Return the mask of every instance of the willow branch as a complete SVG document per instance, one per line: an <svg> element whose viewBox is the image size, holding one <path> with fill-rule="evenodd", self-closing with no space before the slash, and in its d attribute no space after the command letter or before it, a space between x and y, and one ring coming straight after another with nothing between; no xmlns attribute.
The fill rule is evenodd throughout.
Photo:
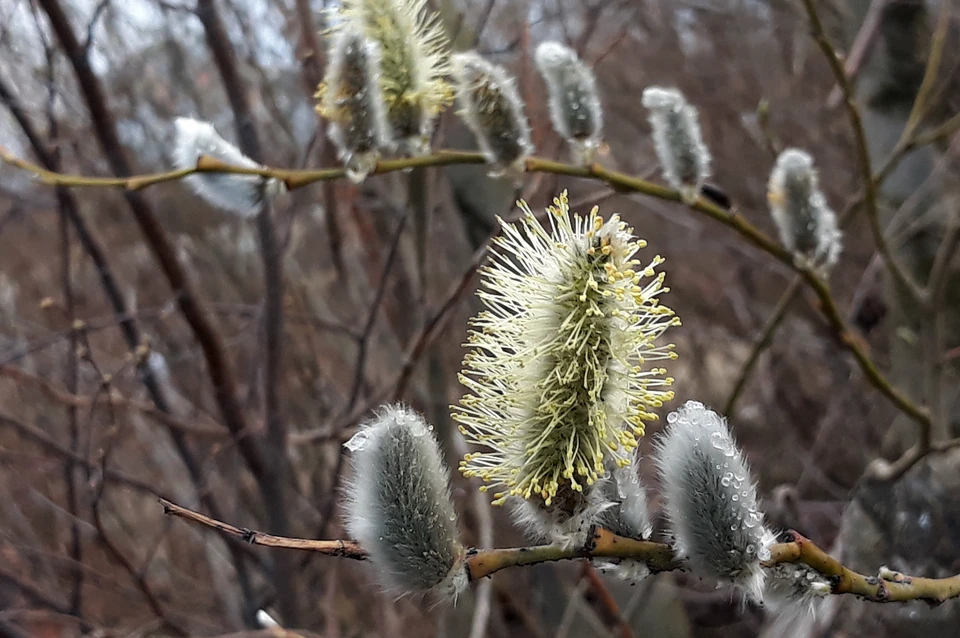
<svg viewBox="0 0 960 638"><path fill-rule="evenodd" d="M873 179L873 171L865 132L860 111L855 100L852 84L846 74L841 57L828 37L812 0L803 0L810 24L813 37L822 51L841 90L854 138L855 151L858 165L864 185L864 197L869 225L878 251L886 267L902 289L912 300L919 301L922 297L922 292L919 286L897 260L887 241L880 221L877 191L877 187Z"/></svg>
<svg viewBox="0 0 960 638"><path fill-rule="evenodd" d="M364 560L369 556L356 542L340 540L311 540L277 536L245 528L237 527L175 504L161 497L159 501L163 508L164 514L177 517L215 529L227 535L232 536L252 545L308 551L358 560Z"/></svg>
<svg viewBox="0 0 960 638"><path fill-rule="evenodd" d="M730 417L737 401L748 381L754 368L759 360L762 353L768 348L777 329L785 317L790 306L801 289L802 278L798 276L792 280L782 295L755 342L747 359L743 365L724 408L724 414Z"/></svg>
<svg viewBox="0 0 960 638"><path fill-rule="evenodd" d="M803 563L829 579L832 594L851 594L876 602L901 602L922 599L936 604L960 596L960 575L938 579L907 576L881 567L877 577L862 575L846 567L799 533L792 532L795 540L770 546L770 559L761 564L766 568L782 563ZM683 565L668 544L622 537L593 525L584 546L567 548L554 545L470 551L466 559L466 569L470 581L477 581L504 569L564 560L606 558L626 559L643 561L653 573L682 569ZM315 540L280 537L228 524L160 498L164 513L206 526L254 545L306 551L358 560L368 559L368 553L355 542L343 540Z"/></svg>
<svg viewBox="0 0 960 638"><path fill-rule="evenodd" d="M689 206L692 210L705 215L734 230L750 243L800 274L819 299L822 313L839 338L840 343L852 354L869 382L901 411L918 423L928 424L931 417L925 408L914 403L885 377L848 328L830 292L828 284L814 272L798 267L791 253L779 243L758 229L737 211L728 210L702 197ZM132 190L155 184L177 180L196 172L211 172L262 176L282 180L291 188L298 188L320 181L345 177L345 169L296 170L265 167L251 168L232 166L209 157L201 157L196 168L125 178L95 178L60 174L49 171L18 158L0 146L0 160L37 175L43 183L56 186L101 187L116 187ZM666 201L682 202L681 194L677 191L594 164L587 166L578 166L535 157L526 160L525 170L532 173L545 173L597 180L621 192L638 193ZM455 151L439 151L432 155L383 161L378 164L374 174L380 174L422 167L461 164L481 164L486 161L481 153ZM873 192L872 179L868 191Z"/></svg>

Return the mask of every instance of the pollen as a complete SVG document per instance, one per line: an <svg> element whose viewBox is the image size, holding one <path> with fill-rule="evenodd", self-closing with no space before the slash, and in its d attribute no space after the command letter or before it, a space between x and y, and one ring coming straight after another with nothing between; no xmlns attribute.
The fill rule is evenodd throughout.
<svg viewBox="0 0 960 638"><path fill-rule="evenodd" d="M604 477L608 466L626 466L647 421L657 418L651 411L674 397L665 370L655 364L676 358L672 345L658 343L664 331L678 322L672 310L659 303L664 274L654 272L663 260L657 256L643 268L635 258L641 244L616 214L605 221L594 208L587 216L571 213L565 190L547 210L547 226L543 225L523 202L519 204L524 215L518 223L501 222L503 233L490 252L478 295L487 308L472 320L461 380L467 391L452 413L470 443L482 448L465 456L460 465L461 473L499 487L494 503L501 504L511 497L535 499L549 506L563 489L579 492Z"/></svg>

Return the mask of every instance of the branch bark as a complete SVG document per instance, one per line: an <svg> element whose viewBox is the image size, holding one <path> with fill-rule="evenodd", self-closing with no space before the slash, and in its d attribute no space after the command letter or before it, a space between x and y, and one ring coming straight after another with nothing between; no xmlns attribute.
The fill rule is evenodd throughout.
<svg viewBox="0 0 960 638"><path fill-rule="evenodd" d="M852 594L874 602L903 602L921 599L935 604L960 596L960 574L951 577L936 579L909 576L881 567L876 577L862 575L847 568L799 533L791 532L794 540L770 546L770 559L761 564L766 568L782 563L803 563L827 578L831 584L831 594ZM589 532L586 544L580 547L566 548L554 545L469 551L465 567L471 581L479 580L507 568L573 559L616 558L644 561L652 573L682 569L683 565L668 544L622 537L594 525ZM160 498L165 514L179 517L239 538L251 544L319 553L358 560L368 559L368 553L355 542L342 540L314 540L278 537L224 523Z"/></svg>

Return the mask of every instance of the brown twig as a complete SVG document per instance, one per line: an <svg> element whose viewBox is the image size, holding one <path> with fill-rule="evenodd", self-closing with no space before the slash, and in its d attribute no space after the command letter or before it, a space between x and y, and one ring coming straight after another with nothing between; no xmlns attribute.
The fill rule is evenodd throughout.
<svg viewBox="0 0 960 638"><path fill-rule="evenodd" d="M585 561L582 565L582 577L587 580L600 605L608 618L608 623L616 628L617 634L622 638L636 638L630 626L626 621L617 603L592 564Z"/></svg>
<svg viewBox="0 0 960 638"><path fill-rule="evenodd" d="M72 461L76 466L89 471L98 471L98 465L90 461L85 457L63 445L50 437L39 428L27 423L20 419L8 414L0 412L0 426L5 426L13 430L23 437L34 442L47 452ZM135 478L119 471L107 469L103 478L131 488L138 491L155 496L161 496L155 486L148 481Z"/></svg>
<svg viewBox="0 0 960 638"><path fill-rule="evenodd" d="M256 216L264 283L262 325L262 341L263 362L262 383L266 437L264 451L269 458L268 467L254 472L261 495L269 529L277 534L286 535L292 533L284 485L291 472L286 452L287 428L281 410L279 385L282 372L283 312L284 279L281 254L272 217L272 207L267 201ZM236 56L227 34L215 0L198 0L196 14L202 24L207 43L220 76L234 117L239 148L256 162L263 161L263 153L244 84L239 71ZM285 557L279 557L278 564L272 565L271 578L284 621L295 625L299 624L299 607L296 592L295 571Z"/></svg>
<svg viewBox="0 0 960 638"><path fill-rule="evenodd" d="M741 368L730 395L722 412L729 417L733 417L733 410L739 397L746 386L751 374L761 355L771 343L774 334L781 323L786 316L791 304L800 290L803 282L802 277L795 277L784 291L773 312L768 319L756 340L747 359Z"/></svg>
<svg viewBox="0 0 960 638"><path fill-rule="evenodd" d="M850 331L838 309L826 282L813 271L798 269L791 254L777 242L759 230L737 211L725 209L701 197L690 208L717 221L738 233L751 244L800 274L819 299L821 312L837 335L841 345L851 353L870 383L911 419L920 423L929 423L930 415L924 407L917 405L886 378ZM526 162L526 171L598 180L621 192L636 192L667 201L682 202L681 194L677 191L594 164L589 166L576 166L539 158L529 158ZM336 179L344 176L344 169L327 169L316 171L297 171L268 168L249 169L231 166L202 157L197 168L149 177L156 183L178 179L195 172L211 171L277 177L296 187L323 180ZM375 173L383 173L426 166L484 163L483 155L476 153L441 151L433 155L380 162ZM16 158L0 148L0 159L42 176L48 184L129 187L129 180L86 178L53 174ZM409 375L409 369L404 368L397 387L402 390Z"/></svg>
<svg viewBox="0 0 960 638"><path fill-rule="evenodd" d="M223 427L206 427L190 423L162 411L153 405L137 401L115 394L109 397L102 394L93 397L77 395L60 389L48 381L17 367L0 364L0 377L5 377L24 383L35 385L46 397L71 409L91 409L98 403L109 399L116 407L126 408L138 411L168 428L188 435L205 438L218 439L229 437L229 432Z"/></svg>
<svg viewBox="0 0 960 638"><path fill-rule="evenodd" d="M852 594L876 602L899 602L921 600L937 603L960 596L960 575L937 579L913 577L880 569L881 578L865 576L847 568L799 533L793 532L794 541L775 544L770 547L770 559L761 564L766 568L781 563L803 563L829 579L833 594ZM554 545L486 550L470 550L466 559L466 570L471 581L480 580L504 569L564 560L602 558L642 560L653 573L681 569L682 565L668 544L626 538L594 525L584 546L567 548ZM367 552L355 542L340 540L314 540L279 537L244 528L235 527L160 498L165 514L177 516L241 539L250 544L312 552L358 560L369 558Z"/></svg>
<svg viewBox="0 0 960 638"><path fill-rule="evenodd" d="M876 186L873 180L873 171L865 132L860 111L855 99L852 85L844 70L841 57L826 34L813 0L803 0L811 27L813 37L821 49L843 94L844 101L854 138L854 144L858 166L863 180L864 198L869 225L877 249L887 269L901 288L911 299L920 300L922 293L919 286L899 262L888 244L881 224Z"/></svg>
<svg viewBox="0 0 960 638"><path fill-rule="evenodd" d="M291 549L307 551L359 560L367 559L367 553L356 542L339 540L328 541L291 538L272 535L246 528L237 527L212 518L195 511L177 505L161 497L159 501L163 508L164 514L174 516L209 527L253 545Z"/></svg>

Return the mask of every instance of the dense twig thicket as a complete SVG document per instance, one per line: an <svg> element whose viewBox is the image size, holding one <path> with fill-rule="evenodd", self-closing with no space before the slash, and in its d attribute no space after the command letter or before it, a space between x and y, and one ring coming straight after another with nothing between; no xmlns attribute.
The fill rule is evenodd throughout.
<svg viewBox="0 0 960 638"><path fill-rule="evenodd" d="M83 43L59 0L37 0L36 7L68 61L112 177L68 173L1 75L0 97L25 135L36 161L0 145L0 160L55 191L64 234L63 279L68 325L50 340L70 339L66 389L16 362L44 346L27 342L0 356L0 374L69 409L71 438L68 446L13 413L0 412L0 424L63 460L72 527L73 595L68 607L10 573L4 576L22 595L91 629L82 610L85 574L75 473L83 472L93 492L91 518L101 550L128 573L162 631L187 636L194 628L166 604L146 572L160 541L141 564L113 539L118 523L103 509L107 485L125 485L141 500L159 498L165 513L222 532L231 568L243 602L246 625L277 623L263 608L274 607L283 627L302 627L305 583L291 549L370 562L383 589L456 600L477 588L471 635L482 636L488 624L493 587L485 578L507 568L585 558L587 580L619 635L632 633L595 567L635 584L680 569L731 585L742 600L799 615L810 614L831 594L850 594L878 604L923 601L936 605L960 596L960 574L928 579L878 565L875 574L857 573L797 531L781 529L764 510L756 477L724 417L697 400L671 368L698 355L670 342L682 322L671 301L671 266L620 215L578 211L566 188L575 181L668 204L719 224L793 277L731 382L723 413L731 418L757 364L798 297L810 292L814 312L875 393L915 427L917 441L890 462L878 458L865 468L862 481L892 485L929 457L960 448L943 390L949 377L945 319L951 268L960 240L960 222L947 223L924 281L903 263L882 227L879 188L914 150L949 141L960 125L960 115L923 129L952 17L944 3L909 122L885 163L875 168L852 80L813 0L796 3L842 95L861 190L835 214L812 149L783 148L760 111L758 130L774 161L769 173L749 182L764 187L776 239L712 180L717 167L702 127L712 112L669 85L651 85L633 97L635 119L644 119L665 185L609 166L607 88L574 46L543 41L531 55L547 93L538 96L506 66L475 50L466 52L424 0L350 0L318 17L306 1L295 3L313 56L319 56L314 18L323 23L328 52L322 83L315 58L303 63L320 122L310 146L322 145L323 168L271 166L218 2L198 0L195 13L234 117L237 147L204 120L177 117L168 171L138 174L130 160L102 80L90 67L90 37ZM366 369L390 271L401 266L407 214L414 225L414 269L421 302L430 284L432 169L472 166L524 193L538 179L554 187L545 210L485 211L489 226L466 268L391 356L401 362L396 376L372 388ZM345 257L337 190L381 180L407 180L408 210L392 227L381 275L366 277L374 296L363 321L335 322L293 309L305 306L286 256L297 240L293 219L277 212L311 186L323 184L329 258L339 279L369 268L362 253ZM168 363L143 334L144 312L131 303L76 198L86 188L119 191L173 295L173 305L157 312L181 316L199 348L212 393L209 407L184 399ZM891 375L853 325L830 283L843 270L844 231L859 214L867 222L880 269L927 320L919 339L924 358L920 396ZM235 218L253 220L263 294L256 305L230 308L211 301L194 274L190 247L176 243L149 192L182 181L200 198ZM343 406L319 430L293 430L281 397L291 323L345 336L355 347L355 363ZM465 392L453 407L425 417L402 404L415 367L445 326L478 273L481 310L470 320L459 381ZM118 413L133 413L164 426L189 479L176 493L108 466L120 445ZM113 315L109 320L82 319L73 305L70 234L94 263ZM94 357L96 333L120 324L129 366L143 382L149 400L126 397ZM232 482L230 470L251 478L265 532L233 525L221 484ZM243 312L256 324L256 363L244 380L217 317ZM333 480L306 488L293 450L335 441ZM342 506L348 540L298 539L295 510L306 491L325 495L316 507L315 536L329 539L336 507ZM537 545L493 549L488 500L504 509ZM480 494L469 517L459 516L444 453L446 445L457 451L460 473ZM480 152L439 149L444 111L453 104ZM112 424L91 455L92 436L81 436L76 416L103 404ZM532 121L542 106L572 160L559 162ZM236 464L212 482L201 450L236 450ZM639 450L648 425L665 420L650 461ZM91 398L77 394L80 368L96 372L97 390ZM656 516L644 485L653 466L661 480ZM338 488L344 456L353 459L345 492ZM251 544L279 548L267 558L251 552ZM440 419L460 425L446 434L429 423ZM472 549L466 517L482 528Z"/></svg>

